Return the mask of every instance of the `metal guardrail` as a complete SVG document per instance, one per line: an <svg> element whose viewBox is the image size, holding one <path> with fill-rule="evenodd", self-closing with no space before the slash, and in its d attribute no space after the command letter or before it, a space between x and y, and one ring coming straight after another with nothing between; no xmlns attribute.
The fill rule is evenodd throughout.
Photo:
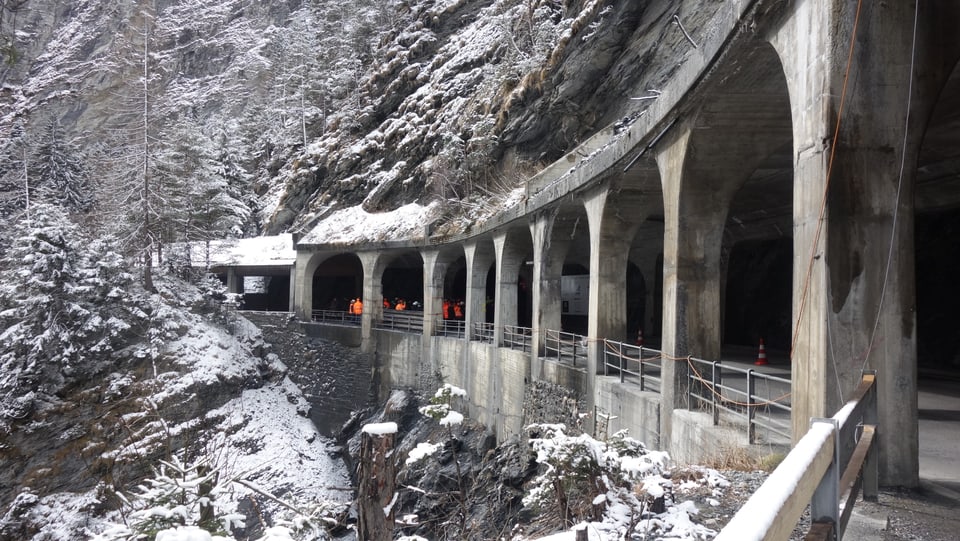
<svg viewBox="0 0 960 541"><path fill-rule="evenodd" d="M444 319L436 328L434 334L438 336L464 338L466 335L466 326L465 321L461 320Z"/></svg>
<svg viewBox="0 0 960 541"><path fill-rule="evenodd" d="M505 325L503 332L503 346L515 350L527 352L531 352L533 346L532 335L532 328L510 325Z"/></svg>
<svg viewBox="0 0 960 541"><path fill-rule="evenodd" d="M711 361L689 358L689 409L711 412L714 426L726 421L735 424L744 423L749 444L758 443L758 430L766 431L768 441L778 436L788 443L791 438L791 407L789 401L791 390L791 380L752 370L724 364L719 361Z"/></svg>
<svg viewBox="0 0 960 541"><path fill-rule="evenodd" d="M581 335L559 331L551 330L545 330L545 342L544 346L546 358L554 358L560 362L570 361L575 368L578 362L583 366L587 366L587 354L588 350L586 337Z"/></svg>
<svg viewBox="0 0 960 541"><path fill-rule="evenodd" d="M809 502L812 525L804 539L814 541L834 539L842 540L860 489L865 500L876 501L878 494L878 470L877 447L874 441L877 419L875 372L865 372L852 399L830 419L813 419L809 430L763 484L720 532L714 541L788 540Z"/></svg>
<svg viewBox="0 0 960 541"><path fill-rule="evenodd" d="M312 310L311 315L312 321L317 322L356 326L361 325L361 316L349 313L345 311L329 310Z"/></svg>
<svg viewBox="0 0 960 541"><path fill-rule="evenodd" d="M620 383L629 382L637 383L642 391L652 391L660 394L662 388L661 369L662 356L660 351L653 349L606 339L603 342L603 361L604 374L608 376L619 375Z"/></svg>
<svg viewBox="0 0 960 541"><path fill-rule="evenodd" d="M471 341L478 341L488 343L494 343L495 327L493 323L479 322L474 322L472 325Z"/></svg>
<svg viewBox="0 0 960 541"><path fill-rule="evenodd" d="M381 329L395 330L407 332L423 332L423 311L383 309L382 321L376 322L375 327Z"/></svg>

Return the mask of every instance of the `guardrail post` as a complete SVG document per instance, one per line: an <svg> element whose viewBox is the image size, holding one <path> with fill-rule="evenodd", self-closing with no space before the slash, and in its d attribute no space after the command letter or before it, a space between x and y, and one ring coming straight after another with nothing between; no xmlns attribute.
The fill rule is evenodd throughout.
<svg viewBox="0 0 960 541"><path fill-rule="evenodd" d="M875 502L878 500L878 481L879 475L878 470L878 446L879 438L875 438L874 443L869 449L862 471L863 500ZM875 378L874 383L864 399L866 403L864 408L863 419L864 424L876 426L878 430L883 428L878 425L877 398L877 384ZM868 370L861 377L871 375L876 378L877 370Z"/></svg>
<svg viewBox="0 0 960 541"><path fill-rule="evenodd" d="M717 361L711 361L711 380L710 384L713 425L715 426L719 425L721 407L720 406L720 401L722 397L722 392L719 385L721 376L720 372L722 369Z"/></svg>
<svg viewBox="0 0 960 541"><path fill-rule="evenodd" d="M834 438L834 455L831 463L817 487L810 502L810 515L813 523L827 523L833 525L831 539L835 539L840 516L839 507L840 459L839 420L831 418L812 418L811 426L818 423L828 423L833 426Z"/></svg>
<svg viewBox="0 0 960 541"><path fill-rule="evenodd" d="M644 361L643 346L639 346L638 351L638 357L639 355L638 364L638 371L640 382L640 390L643 391L645 390L645 384Z"/></svg>
<svg viewBox="0 0 960 541"><path fill-rule="evenodd" d="M756 382L753 369L748 369L746 377L747 381L746 405L748 436L748 443L752 444L756 442L756 427L755 422L756 410L753 399L755 394Z"/></svg>

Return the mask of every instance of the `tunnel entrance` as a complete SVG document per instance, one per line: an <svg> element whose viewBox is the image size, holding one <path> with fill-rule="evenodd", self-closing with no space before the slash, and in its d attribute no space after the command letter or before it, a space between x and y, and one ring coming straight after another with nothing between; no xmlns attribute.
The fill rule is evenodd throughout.
<svg viewBox="0 0 960 541"><path fill-rule="evenodd" d="M957 332L960 321L958 310L960 303L960 282L955 274L960 266L960 253L957 249L957 240L960 236L960 208L931 213L917 214L915 228L916 266L917 340L917 354L918 372L925 377L949 375L956 378L960 377L960 336Z"/></svg>
<svg viewBox="0 0 960 541"><path fill-rule="evenodd" d="M324 310L347 311L351 300L362 296L363 270L362 264L357 256L352 254L341 254L330 258L322 262L315 271L313 277L313 287L312 310Z"/></svg>
<svg viewBox="0 0 960 541"><path fill-rule="evenodd" d="M407 310L422 310L424 293L423 285L423 261L418 252L407 252L394 258L384 271L381 280L381 286L382 296L390 302L391 306L396 306L399 301L404 301Z"/></svg>
<svg viewBox="0 0 960 541"><path fill-rule="evenodd" d="M243 280L244 293L242 309L256 311L288 311L290 307L290 278L288 274L281 276L245 276Z"/></svg>
<svg viewBox="0 0 960 541"><path fill-rule="evenodd" d="M761 338L768 348L789 351L791 346L792 306L792 240L788 238L744 241L735 245L730 253L727 273L726 304L724 323L724 344L757 347Z"/></svg>

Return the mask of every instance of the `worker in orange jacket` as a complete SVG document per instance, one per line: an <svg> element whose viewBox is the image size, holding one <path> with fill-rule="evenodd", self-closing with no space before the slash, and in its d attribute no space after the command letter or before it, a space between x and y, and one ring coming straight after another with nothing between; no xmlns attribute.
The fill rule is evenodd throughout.
<svg viewBox="0 0 960 541"><path fill-rule="evenodd" d="M450 318L450 305L451 303L449 299L444 299L443 302L442 306L443 318L445 320Z"/></svg>

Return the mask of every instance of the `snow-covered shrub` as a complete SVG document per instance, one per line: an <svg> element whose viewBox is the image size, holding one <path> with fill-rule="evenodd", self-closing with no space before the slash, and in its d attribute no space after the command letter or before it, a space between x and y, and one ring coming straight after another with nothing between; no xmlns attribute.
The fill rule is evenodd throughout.
<svg viewBox="0 0 960 541"><path fill-rule="evenodd" d="M451 428L462 423L464 418L462 414L452 409L451 404L455 398L462 398L466 396L466 391L450 384L446 384L439 389L431 399L431 404L420 408L420 413L436 420L443 426L450 426Z"/></svg>
<svg viewBox="0 0 960 541"><path fill-rule="evenodd" d="M222 478L220 469L211 465L209 458L186 464L175 457L168 461L161 461L152 478L145 480L130 498L126 498L132 510L127 517L126 524L116 526L95 537L94 541L121 541L158 540L165 538L180 539L192 530L195 535L189 539L199 539L203 531L208 535L216 535L218 539L234 539L228 535L235 527L242 527L244 517L231 511L220 504L216 497L231 489L231 481Z"/></svg>
<svg viewBox="0 0 960 541"><path fill-rule="evenodd" d="M606 442L596 440L588 435L569 436L564 433L565 426L558 424L537 424L527 427L531 445L543 472L533 481L532 487L524 498L524 504L544 512L555 511L565 526L584 520L616 523L629 530L649 511L662 510L669 495L670 482L662 476L667 466L668 458L664 452L648 451L642 443L628 436L625 431L617 432Z"/></svg>

